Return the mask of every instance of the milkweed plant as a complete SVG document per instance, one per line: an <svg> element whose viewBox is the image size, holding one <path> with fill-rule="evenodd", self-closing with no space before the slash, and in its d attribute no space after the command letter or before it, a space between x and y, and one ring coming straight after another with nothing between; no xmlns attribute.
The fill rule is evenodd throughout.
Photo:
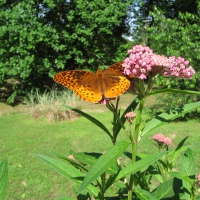
<svg viewBox="0 0 200 200"><path fill-rule="evenodd" d="M169 82L176 78L180 78L191 79L195 73L193 67L189 65L189 61L181 57L167 57L155 54L148 46L137 45L128 51L128 57L124 59L123 65L124 73L122 76L126 76L130 81L130 87L128 91L136 96L122 114L119 108L120 98L116 96L116 104L114 105L110 98L103 102L109 111L113 113L112 124L112 130L109 130L106 126L96 119L88 114L77 109L67 106L66 107L80 114L104 132L112 142L113 146L102 153L78 152L76 153L72 151L69 156L63 156L55 153L53 157L37 154L33 155L61 174L73 183L74 196L61 199L97 199L101 200L108 199L126 199L130 200L135 199L149 200L172 199L200 199L200 174L195 174L195 168L194 159L192 153L192 148L199 144L195 144L188 146L184 146L187 137L182 140L174 149L169 148L172 142L171 138L164 136L161 132L152 137L152 143L156 146L157 152L151 155L138 153L138 147L141 141L149 132L166 123L186 113L196 109L200 106L200 102L194 102L162 113L145 123L143 113L145 100L150 96L158 94L171 92L185 94L200 94L198 91L194 91L163 88L155 89L153 87L158 76L164 76L169 77ZM127 141L117 141L119 134L126 134ZM175 167L178 158L182 160L180 170Z"/></svg>

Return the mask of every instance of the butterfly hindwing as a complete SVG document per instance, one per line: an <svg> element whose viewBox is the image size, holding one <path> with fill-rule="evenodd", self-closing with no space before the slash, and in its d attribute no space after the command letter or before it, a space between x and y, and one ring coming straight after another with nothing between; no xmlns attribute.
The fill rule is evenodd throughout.
<svg viewBox="0 0 200 200"><path fill-rule="evenodd" d="M130 81L123 76L110 76L112 77L107 77L105 80L106 89L104 93L104 94L106 98L111 98L116 97L122 94L127 91L130 86Z"/></svg>
<svg viewBox="0 0 200 200"><path fill-rule="evenodd" d="M122 65L124 62L125 61L121 61L113 64L105 70L104 71L104 79L106 87L104 94L106 98L111 98L116 97L124 93L130 86L130 81L125 77L123 71L124 73L124 67L123 69Z"/></svg>
<svg viewBox="0 0 200 200"><path fill-rule="evenodd" d="M98 91L98 87L96 87L97 81L94 86L94 83L91 87L90 83L83 85L74 90L75 93L83 100L88 102L97 103L102 99L102 94Z"/></svg>

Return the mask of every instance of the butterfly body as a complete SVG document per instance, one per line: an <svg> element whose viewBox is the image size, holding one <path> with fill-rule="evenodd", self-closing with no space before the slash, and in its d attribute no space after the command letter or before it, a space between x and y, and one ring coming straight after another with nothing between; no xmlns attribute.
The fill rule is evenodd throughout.
<svg viewBox="0 0 200 200"><path fill-rule="evenodd" d="M123 75L122 71L123 69L117 67L120 63L117 63L110 66L110 67L103 71L100 68L96 73L82 70L70 70L62 72L59 73L54 76L54 80L58 83L63 85L68 88L74 91L79 97L85 101L96 103L97 103L103 99L111 99L120 95L126 91L129 87L130 85L130 81ZM121 66L122 62L120 65ZM117 66L115 65L118 64Z"/></svg>

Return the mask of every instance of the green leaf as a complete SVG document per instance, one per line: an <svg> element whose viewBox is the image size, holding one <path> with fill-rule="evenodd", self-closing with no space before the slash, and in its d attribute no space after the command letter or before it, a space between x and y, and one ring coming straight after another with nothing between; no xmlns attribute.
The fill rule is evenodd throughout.
<svg viewBox="0 0 200 200"><path fill-rule="evenodd" d="M76 153L73 151L71 151L72 155L74 156L75 160L77 160L82 163L84 164L93 165L96 161L102 154L98 153L92 153L80 152Z"/></svg>
<svg viewBox="0 0 200 200"><path fill-rule="evenodd" d="M188 182L188 180L183 179L183 186L186 190L185 192L185 196L189 199L190 199L193 192L191 191L193 191L193 187L195 179L195 167L194 160L191 149L189 148L188 148L185 153L183 157L183 160L181 164L181 172L188 177L191 182Z"/></svg>
<svg viewBox="0 0 200 200"><path fill-rule="evenodd" d="M165 154L167 153L164 150L163 152L154 154L141 159L142 160L137 161L134 163L128 165L124 168L121 170L116 179L117 180L118 180L125 177L126 176L130 174L132 174L142 170L155 162L159 159Z"/></svg>
<svg viewBox="0 0 200 200"><path fill-rule="evenodd" d="M149 199L154 200L159 200L159 199L155 197L149 192L145 190L141 189L139 189L139 188L135 190L135 192L137 196L140 200L151 200Z"/></svg>
<svg viewBox="0 0 200 200"><path fill-rule="evenodd" d="M188 176L181 172L178 172L172 171L167 173L171 174L170 175L176 178L187 181L189 183L190 183L192 186L193 182Z"/></svg>
<svg viewBox="0 0 200 200"><path fill-rule="evenodd" d="M8 179L8 162L6 157L0 164L0 200L3 200L5 195L6 188Z"/></svg>
<svg viewBox="0 0 200 200"><path fill-rule="evenodd" d="M53 155L64 160L69 162L73 165L75 166L79 169L81 169L85 171L88 171L88 169L83 165L79 162L75 160L69 158L65 156L58 154L54 152L52 152Z"/></svg>
<svg viewBox="0 0 200 200"><path fill-rule="evenodd" d="M189 94L191 94L200 95L200 92L198 91L187 90L183 90L175 89L167 88L165 89L155 90L147 95L149 96L162 93L170 93L168 92L174 93Z"/></svg>
<svg viewBox="0 0 200 200"><path fill-rule="evenodd" d="M174 165L178 157L184 146L183 146L188 137L189 136L186 137L181 141L173 152L172 159L172 164ZM170 155L169 153L168 155Z"/></svg>
<svg viewBox="0 0 200 200"><path fill-rule="evenodd" d="M94 124L100 128L105 132L108 134L111 139L113 138L111 134L107 128L99 121L90 115L77 109L70 106L68 106L64 105L64 107L68 108L78 113L86 118L90 121L94 123Z"/></svg>
<svg viewBox="0 0 200 200"><path fill-rule="evenodd" d="M177 188L181 187L180 186L180 182L179 181L175 181L172 177L172 179L170 179L164 182L157 187L155 191L152 192L152 193L156 198L161 199L167 199L173 197L175 194L175 192L178 193Z"/></svg>
<svg viewBox="0 0 200 200"><path fill-rule="evenodd" d="M96 179L101 175L111 166L112 166L113 162L115 162L118 158L127 148L130 143L130 142L121 141L119 142L108 150L106 153L101 156L91 168L85 177L82 184L79 189L78 193L79 193L87 187L90 183Z"/></svg>
<svg viewBox="0 0 200 200"><path fill-rule="evenodd" d="M190 148L188 148L185 153L183 157L183 159L181 167L181 172L182 172L188 176L193 176L194 180L195 178L195 167L194 160L192 152Z"/></svg>
<svg viewBox="0 0 200 200"><path fill-rule="evenodd" d="M161 114L157 116L148 122L143 130L141 134L141 136L143 136L147 133L166 123L168 123L172 120L186 113L196 109L199 107L200 107L200 101L194 103L186 104L177 108L171 110L167 112Z"/></svg>
<svg viewBox="0 0 200 200"><path fill-rule="evenodd" d="M32 155L38 158L54 170L56 171L74 183L78 186L80 186L82 182L83 181L76 179L79 178L80 178L84 176L81 172L72 166L65 163L61 161L54 158L39 154L34 154ZM97 196L99 191L98 190L97 188L92 185L90 185L88 184L87 190L93 194L93 195ZM86 189L86 188L87 187L83 188Z"/></svg>

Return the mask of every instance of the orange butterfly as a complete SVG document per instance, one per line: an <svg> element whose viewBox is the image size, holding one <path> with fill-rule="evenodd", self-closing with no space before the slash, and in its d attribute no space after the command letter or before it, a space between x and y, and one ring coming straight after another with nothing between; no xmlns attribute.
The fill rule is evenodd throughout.
<svg viewBox="0 0 200 200"><path fill-rule="evenodd" d="M96 73L82 70L70 70L62 72L57 73L54 77L54 81L65 86L66 87L72 90L83 100L89 102L97 103L102 101L103 100L108 99L106 100L112 99L120 95L125 92L129 88L130 84L130 82L123 74L123 66L122 68L123 61L114 64L109 67L105 70L103 72L100 68Z"/></svg>

